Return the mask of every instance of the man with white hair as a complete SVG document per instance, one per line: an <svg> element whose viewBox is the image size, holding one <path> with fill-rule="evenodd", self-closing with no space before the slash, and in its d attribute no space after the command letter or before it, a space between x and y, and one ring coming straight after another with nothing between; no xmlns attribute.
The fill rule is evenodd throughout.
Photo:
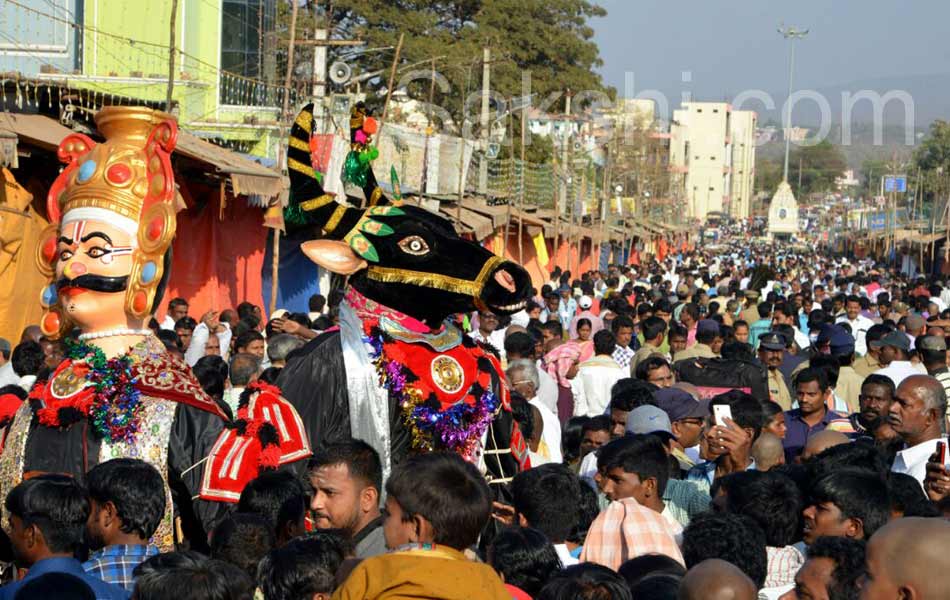
<svg viewBox="0 0 950 600"><path fill-rule="evenodd" d="M945 433L945 417L947 409L947 397L942 384L934 377L927 375L913 375L903 380L896 390L889 414L888 421L892 428L904 441L906 447L898 452L891 471L912 475L923 486L928 458L934 453L938 442L946 442Z"/></svg>
<svg viewBox="0 0 950 600"><path fill-rule="evenodd" d="M547 448L548 456L543 458L548 462L560 464L563 460L561 449L561 427L557 415L544 405L537 397L537 391L540 384L538 370L534 362L529 359L517 359L510 362L506 373L508 382L512 389L527 399L529 404L538 410L541 415L543 427L541 438ZM533 459L532 464L536 466Z"/></svg>

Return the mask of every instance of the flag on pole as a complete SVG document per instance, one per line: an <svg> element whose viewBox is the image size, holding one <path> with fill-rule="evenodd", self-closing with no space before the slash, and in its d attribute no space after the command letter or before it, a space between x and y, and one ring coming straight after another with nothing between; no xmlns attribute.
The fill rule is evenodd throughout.
<svg viewBox="0 0 950 600"><path fill-rule="evenodd" d="M546 267L549 262L549 258L543 233L539 233L532 238L535 247L537 259L539 263L542 267Z"/></svg>

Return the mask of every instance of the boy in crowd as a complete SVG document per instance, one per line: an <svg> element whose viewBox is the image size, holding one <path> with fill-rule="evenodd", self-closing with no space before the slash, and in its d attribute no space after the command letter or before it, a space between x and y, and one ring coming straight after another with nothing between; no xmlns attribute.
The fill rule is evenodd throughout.
<svg viewBox="0 0 950 600"><path fill-rule="evenodd" d="M0 587L0 600L13 600L21 587L42 576L51 573L63 573L77 577L90 587L99 600L125 600L129 595L124 589L87 574L74 555L81 543L84 528L90 513L89 502L83 489L73 478L62 475L42 475L22 482L11 490L5 500L5 507L9 514L10 542L17 565L30 570L24 578Z"/></svg>
<svg viewBox="0 0 950 600"><path fill-rule="evenodd" d="M469 560L462 552L474 545L491 515L491 493L484 478L475 467L455 454L432 453L412 456L395 468L386 485L385 521L384 528L386 543L392 553L366 559L357 566L343 585L332 596L334 600L346 600L405 597L435 598L447 600L480 599L509 600L511 596L492 567Z"/></svg>
<svg viewBox="0 0 950 600"><path fill-rule="evenodd" d="M248 483L241 495L237 507L238 511L258 514L264 517L273 529L277 546L282 546L294 538L305 533L305 516L307 504L307 498L302 484L292 473L284 471L266 472Z"/></svg>
<svg viewBox="0 0 950 600"><path fill-rule="evenodd" d="M338 534L327 532L319 532L292 541L283 547L272 551L261 560L258 573L258 584L265 600L328 600L335 589L335 575L346 557L346 543Z"/></svg>
<svg viewBox="0 0 950 600"><path fill-rule="evenodd" d="M86 543L93 552L83 566L85 573L122 587L131 592L134 586L133 569L146 559L158 553L158 548L150 544L149 540L158 527L166 509L166 500L162 476L155 467L141 460L129 458L117 458L97 465L87 473L87 487L90 503L90 516L86 525Z"/></svg>

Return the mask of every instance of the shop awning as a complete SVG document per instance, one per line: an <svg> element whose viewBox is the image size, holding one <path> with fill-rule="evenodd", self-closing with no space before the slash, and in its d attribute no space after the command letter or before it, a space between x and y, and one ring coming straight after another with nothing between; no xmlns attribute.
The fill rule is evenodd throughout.
<svg viewBox="0 0 950 600"><path fill-rule="evenodd" d="M175 153L214 166L218 173L229 176L235 195L258 195L268 197L278 196L285 187L282 175L236 153L206 141L184 131L180 131Z"/></svg>
<svg viewBox="0 0 950 600"><path fill-rule="evenodd" d="M11 132L19 138L43 149L55 151L58 147L60 142L68 135L75 132L53 119L42 115L32 114L11 113L3 112L0 116L0 132Z"/></svg>

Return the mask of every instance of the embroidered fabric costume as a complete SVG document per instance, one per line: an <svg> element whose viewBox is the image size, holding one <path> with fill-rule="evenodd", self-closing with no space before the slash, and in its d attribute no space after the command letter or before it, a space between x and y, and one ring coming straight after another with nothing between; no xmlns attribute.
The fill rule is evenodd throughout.
<svg viewBox="0 0 950 600"><path fill-rule="evenodd" d="M46 206L51 225L42 232L35 256L39 270L52 281L40 294L46 312L40 323L43 334L55 339L78 326L89 343L73 345L48 382L39 382L5 431L0 470L5 490L38 473L65 473L81 479L91 467L113 458L126 457L144 460L159 469L166 486L166 511L150 543L165 551L174 550L178 516L185 539L204 540L209 526L221 518L225 507L199 498L202 466L227 417L205 393L186 365L168 355L163 344L144 329L144 322L153 312L167 281L168 250L176 232L177 197L171 159L179 131L173 116L142 107L105 107L95 115L96 124L105 141L99 144L83 134L70 134L60 144L56 153L65 166L50 188ZM108 358L96 345L111 336L145 337L131 348Z"/></svg>
<svg viewBox="0 0 950 600"><path fill-rule="evenodd" d="M203 498L225 502L237 502L246 484L265 470L273 470L283 465L309 457L312 453L309 440L301 419L296 411L281 395L279 388L259 381L247 386L241 395L235 420L228 424L215 444L204 471L201 492Z"/></svg>

